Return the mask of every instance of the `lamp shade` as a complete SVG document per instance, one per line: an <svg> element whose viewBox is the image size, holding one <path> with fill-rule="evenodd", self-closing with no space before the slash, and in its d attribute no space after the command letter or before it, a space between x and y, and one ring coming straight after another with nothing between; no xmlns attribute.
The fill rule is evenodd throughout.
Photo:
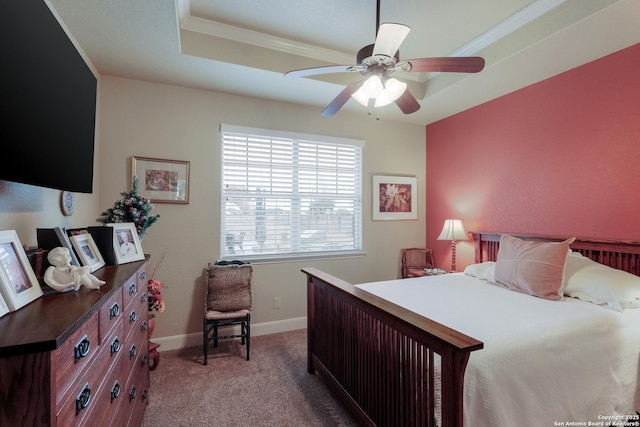
<svg viewBox="0 0 640 427"><path fill-rule="evenodd" d="M375 107L379 107L387 105L393 102L401 96L405 91L407 87L407 84L398 80L394 78L391 78L386 81L384 90L380 94L376 99Z"/></svg>
<svg viewBox="0 0 640 427"><path fill-rule="evenodd" d="M379 107L387 105L393 102L401 96L407 88L407 84L394 78L387 79L383 84L378 76L370 76L356 92L351 95L355 100L364 106L368 106L370 97L371 98L375 99L374 107Z"/></svg>
<svg viewBox="0 0 640 427"><path fill-rule="evenodd" d="M468 237L461 220L453 219L445 219L444 225L440 234L436 240L448 240L452 241L459 240L468 240Z"/></svg>

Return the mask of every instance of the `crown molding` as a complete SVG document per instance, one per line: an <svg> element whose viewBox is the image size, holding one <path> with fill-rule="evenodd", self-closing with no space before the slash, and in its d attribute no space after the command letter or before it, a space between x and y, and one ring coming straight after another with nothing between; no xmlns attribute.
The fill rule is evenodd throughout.
<svg viewBox="0 0 640 427"><path fill-rule="evenodd" d="M318 60L333 64L343 64L348 65L354 63L354 55L342 52L311 45L267 34L197 17L191 16L190 11L190 0L176 0L177 10L179 15L180 29L196 32L237 42L243 43Z"/></svg>
<svg viewBox="0 0 640 427"><path fill-rule="evenodd" d="M302 56L332 64L352 64L354 60L353 54L323 48L287 39L202 18L191 16L190 11L190 0L176 0L176 8L178 15L180 28L186 30L273 50L295 55ZM537 0L526 7L509 17L479 36L452 52L447 56L471 56L509 34L524 26L568 0ZM413 80L424 81L440 73L425 73L423 77L414 76Z"/></svg>

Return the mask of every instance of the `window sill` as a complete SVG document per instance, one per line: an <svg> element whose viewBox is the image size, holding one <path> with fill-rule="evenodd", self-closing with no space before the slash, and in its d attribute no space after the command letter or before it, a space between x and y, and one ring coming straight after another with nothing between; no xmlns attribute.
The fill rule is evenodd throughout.
<svg viewBox="0 0 640 427"><path fill-rule="evenodd" d="M366 252L360 251L355 251L351 252L319 253L312 254L278 255L269 256L253 254L253 255L226 257L220 259L225 261L238 260L255 264L282 263L315 260L343 259L348 258L361 258L366 256Z"/></svg>

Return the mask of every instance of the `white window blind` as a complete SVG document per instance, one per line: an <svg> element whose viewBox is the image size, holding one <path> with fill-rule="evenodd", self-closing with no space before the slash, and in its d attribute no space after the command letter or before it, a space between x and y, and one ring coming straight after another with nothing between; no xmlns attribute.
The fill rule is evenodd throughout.
<svg viewBox="0 0 640 427"><path fill-rule="evenodd" d="M361 251L361 170L363 141L222 125L221 255L222 259L260 259L349 254Z"/></svg>

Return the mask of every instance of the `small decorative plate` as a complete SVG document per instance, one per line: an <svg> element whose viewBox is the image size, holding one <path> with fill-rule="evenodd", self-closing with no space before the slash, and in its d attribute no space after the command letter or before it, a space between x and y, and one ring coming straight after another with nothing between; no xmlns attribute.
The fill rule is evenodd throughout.
<svg viewBox="0 0 640 427"><path fill-rule="evenodd" d="M60 203L61 203L61 209L62 213L66 216L70 216L73 214L75 207L75 197L74 193L67 191L62 191Z"/></svg>

